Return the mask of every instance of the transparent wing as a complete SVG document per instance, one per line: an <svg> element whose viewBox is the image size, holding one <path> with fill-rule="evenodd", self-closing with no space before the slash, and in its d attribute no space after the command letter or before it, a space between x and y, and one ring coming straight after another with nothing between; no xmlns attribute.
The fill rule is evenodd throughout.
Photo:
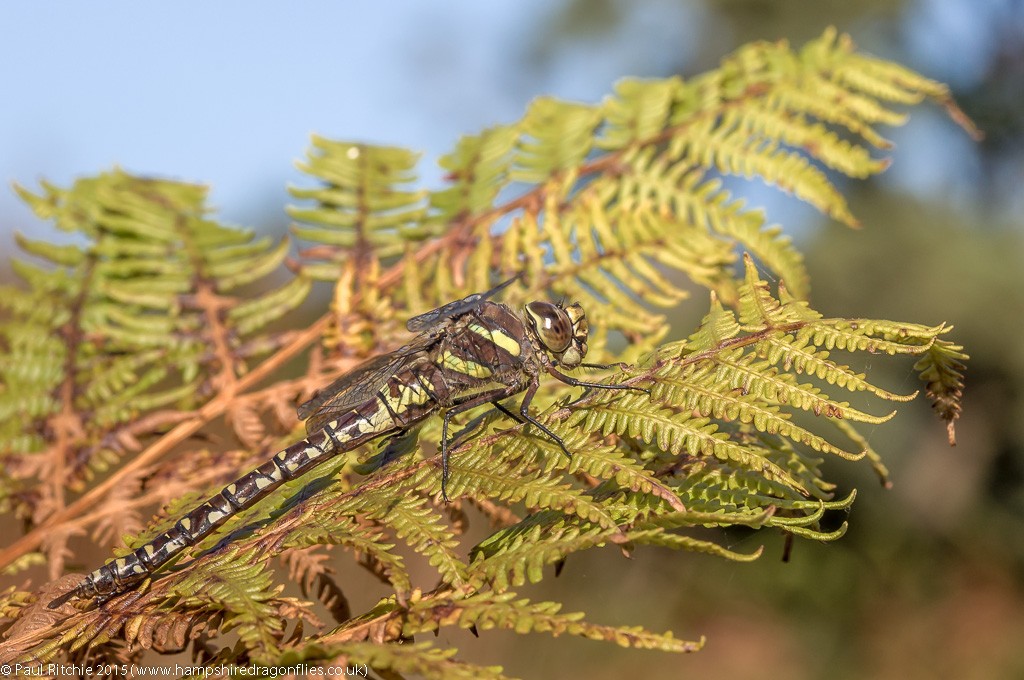
<svg viewBox="0 0 1024 680"><path fill-rule="evenodd" d="M413 342L393 352L370 359L336 380L311 399L298 407L297 414L300 419L306 419L306 429L309 434L322 429L325 424L348 412L354 407L372 398L383 386L389 378L419 358L425 351L443 332L452 318L477 308L480 304L505 288L519 277L514 277L483 293L476 293L410 319L407 323L407 330L421 333Z"/></svg>
<svg viewBox="0 0 1024 680"><path fill-rule="evenodd" d="M383 386L389 378L420 356L428 343L413 343L390 353L370 359L337 379L311 399L298 407L297 414L300 419L306 419L306 431L311 434L323 428L325 424L348 412L354 407L372 398Z"/></svg>
<svg viewBox="0 0 1024 680"><path fill-rule="evenodd" d="M446 320L475 309L482 302L492 297L519 278L516 276L483 293L474 293L460 300L454 301L428 312L413 317L408 320L406 326L409 331L418 332L435 326Z"/></svg>

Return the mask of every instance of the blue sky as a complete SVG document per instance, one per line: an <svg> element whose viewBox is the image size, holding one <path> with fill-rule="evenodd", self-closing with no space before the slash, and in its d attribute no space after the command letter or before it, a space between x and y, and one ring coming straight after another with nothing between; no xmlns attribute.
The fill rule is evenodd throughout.
<svg viewBox="0 0 1024 680"><path fill-rule="evenodd" d="M9 230L31 231L41 227L7 187L12 180L33 188L42 177L59 184L118 165L130 171L211 183L213 202L228 221L259 226L285 223L286 183L302 181L293 163L304 154L310 134L411 147L436 160L461 134L518 118L531 98L546 93L596 102L623 74L655 75L671 69L658 42L688 37L686 11L676 3L644 2L624 27L626 42L557 59L542 70L528 68L530 34L551 10L542 0L427 3L404 0L385 3L311 2L251 4L238 2L156 4L19 2L0 5L0 85L7 101L0 109L0 238L9 243ZM431 161L423 164L425 182L436 184L439 174Z"/></svg>
<svg viewBox="0 0 1024 680"><path fill-rule="evenodd" d="M213 200L230 220L249 223L282 220L286 181L297 179L292 162L303 155L310 133L415 147L436 155L465 126L513 116L521 106L490 78L505 42L515 39L516 13L493 8L482 14L470 2L450 4L443 13L428 14L418 2L389 3L389 12L369 10L370 4L334 2L266 3L259 12L245 11L241 2L166 4L107 3L101 15L94 3L7 4L0 11L0 60L7 103L0 112L0 177L32 185L42 176L62 184L80 175L119 165L131 171L213 183ZM24 228L25 213L7 190L0 201L0 214L14 216L15 226ZM449 99L427 90L450 86ZM447 35L445 40L425 41L420 35ZM436 73L450 72L448 83Z"/></svg>
<svg viewBox="0 0 1024 680"><path fill-rule="evenodd" d="M0 250L8 250L11 230L30 232L43 228L8 188L12 180L33 188L42 177L62 185L117 165L134 172L209 183L221 218L231 222L279 230L285 223L286 183L303 181L293 163L304 154L310 134L411 147L425 153L424 182L435 186L440 175L432 161L449 149L459 135L518 118L532 97L548 94L594 102L609 92L615 80L624 76L662 76L698 61L703 69L735 47L728 22L718 20L714 3L661 0L610 1L623 17L613 36L574 35L544 61L537 58L535 37L564 4L542 0L450 0L440 3L405 0L371 3L318 0L253 5L235 0L204 3L188 0L170 5L122 2L64 3L39 0L0 3L0 193ZM907 56L936 79L973 79L991 56L983 52L993 24L1006 26L1014 0L920 0L908 3L910 18L898 32L872 31L869 19L841 29L852 31L865 48L886 57ZM952 128L939 111L916 110L913 125L892 135L901 143L886 181L917 194L954 195L968 178L974 143ZM753 202L773 202L770 192L754 186ZM784 205L774 219L792 220Z"/></svg>

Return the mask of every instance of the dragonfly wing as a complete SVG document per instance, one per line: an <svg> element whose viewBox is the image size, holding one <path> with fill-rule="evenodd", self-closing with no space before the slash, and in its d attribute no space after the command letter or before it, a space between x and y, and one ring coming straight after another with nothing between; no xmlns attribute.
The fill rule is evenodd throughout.
<svg viewBox="0 0 1024 680"><path fill-rule="evenodd" d="M472 294L460 300L450 302L436 309L410 318L406 324L408 331L419 332L425 330L461 314L471 311L479 306L481 302L489 299L519 278L514 277L485 292Z"/></svg>
<svg viewBox="0 0 1024 680"><path fill-rule="evenodd" d="M325 424L348 412L356 406L372 398L384 385L388 379L421 354L423 346L409 345L398 350L368 360L336 380L311 399L298 407L297 414L300 419L306 419L306 429L308 433L313 433L323 428Z"/></svg>
<svg viewBox="0 0 1024 680"><path fill-rule="evenodd" d="M395 359L392 354L385 354L365 361L317 392L312 398L297 407L297 414L300 419L306 419L329 403L336 401L344 394L350 394L356 391L348 387L355 387L372 382L375 376L386 371L382 370L388 368Z"/></svg>
<svg viewBox="0 0 1024 680"><path fill-rule="evenodd" d="M519 277L514 277L483 293L476 293L410 319L407 323L408 330L421 333L413 342L393 352L370 359L339 378L297 409L298 417L306 420L307 432L312 433L322 429L325 424L348 412L354 407L372 398L383 387L387 380L405 366L419 358L426 349L437 340L452 318L477 308L483 302L505 288Z"/></svg>

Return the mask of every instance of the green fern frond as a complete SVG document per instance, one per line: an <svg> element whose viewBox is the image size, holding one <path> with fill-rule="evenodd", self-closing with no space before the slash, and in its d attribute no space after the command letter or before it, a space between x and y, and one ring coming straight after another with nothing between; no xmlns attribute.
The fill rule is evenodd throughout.
<svg viewBox="0 0 1024 680"><path fill-rule="evenodd" d="M454 152L441 158L438 165L447 172L446 178L451 186L430 194L430 204L437 211L436 219L442 223L472 215L477 215L489 210L500 193L510 180L509 174L512 162L512 152L520 133L518 126L501 126L487 129L479 135L463 137L458 143Z"/></svg>
<svg viewBox="0 0 1024 680"><path fill-rule="evenodd" d="M685 476L676 481L677 491L689 510L707 512L734 512L745 510L761 512L768 507L796 507L798 502L804 500L805 495L792 487L767 479L759 473L733 467L726 463L713 459L705 459L685 467Z"/></svg>
<svg viewBox="0 0 1024 680"><path fill-rule="evenodd" d="M679 510L684 509L684 503L678 496L676 491L621 448L611 445L595 445L589 441L584 446L582 440L575 450L566 472L574 475L585 474L613 485L617 489L627 490L637 494L645 495L664 503L669 507ZM600 495L604 490L599 486L594 489L595 496Z"/></svg>
<svg viewBox="0 0 1024 680"><path fill-rule="evenodd" d="M653 397L660 402L676 404L682 409L695 411L705 418L709 417L721 421L751 424L758 431L782 436L817 451L839 455L851 459L854 455L834 445L822 436L816 434L792 421L789 413L784 412L779 404L765 403L754 394L737 391L728 383L719 382L710 386L703 386L697 374L684 377L661 376L653 391Z"/></svg>
<svg viewBox="0 0 1024 680"><path fill-rule="evenodd" d="M508 504L521 503L530 510L549 508L616 530L617 523L607 510L573 485L561 479L561 474L548 465L538 469L533 458L539 447L543 450L548 461L559 461L562 453L548 441L512 433L495 440L492 446L477 446L458 449L453 453L452 474L452 493L472 490L482 498L488 498ZM566 440L567 447L582 441L569 435Z"/></svg>
<svg viewBox="0 0 1024 680"><path fill-rule="evenodd" d="M680 534L672 533L659 527L630 532L629 537L632 543L655 546L677 550L686 550L709 555L737 562L749 562L757 560L763 552L763 547L759 547L751 553L743 553L728 549L717 543Z"/></svg>
<svg viewBox="0 0 1024 680"><path fill-rule="evenodd" d="M572 553L603 545L617 532L593 524L576 522L555 511L542 511L531 515L516 525L496 532L473 548L469 572L469 584L485 584L499 592L543 580L543 567L560 561Z"/></svg>
<svg viewBox="0 0 1024 680"><path fill-rule="evenodd" d="M228 313L228 318L234 322L239 333L247 335L266 327L269 323L278 319L297 307L305 300L311 289L311 281L304 277L297 277L277 289L249 300L232 308Z"/></svg>
<svg viewBox="0 0 1024 680"><path fill-rule="evenodd" d="M444 582L456 585L462 584L466 577L466 566L453 550L459 544L449 527L423 497L409 496L402 498L389 498L387 494L369 493L363 497L363 507L367 517L391 528L399 540L403 541L419 553L423 554L437 571Z"/></svg>
<svg viewBox="0 0 1024 680"><path fill-rule="evenodd" d="M300 169L321 182L323 186L309 189L293 187L289 191L295 199L315 202L313 207L289 207L288 213L301 224L291 228L297 237L327 247L328 255L314 258L321 261L306 266L305 271L315 279L335 281L341 276L341 263L352 256L386 258L403 253L407 239L421 239L430 234L420 226L426 211L426 191L404 189L414 180L418 155L401 148L376 146L347 142L336 142L314 135L311 150Z"/></svg>
<svg viewBox="0 0 1024 680"><path fill-rule="evenodd" d="M612 150L624 148L632 144L641 144L660 134L668 124L668 116L683 87L683 81L677 77L664 80L643 81L634 79L624 79L614 86L615 95L607 99L604 105L606 112L606 123L597 144L600 148Z"/></svg>
<svg viewBox="0 0 1024 680"><path fill-rule="evenodd" d="M500 677L500 670L456 662L453 650L397 641L444 627L563 633L639 647L692 652L698 645L633 627L596 626L550 602L533 603L510 593L579 551L612 544L627 552L643 544L703 552L739 561L757 559L761 550L735 551L713 531L730 525L823 541L842 536L827 514L848 509L854 494L838 499L827 472L836 459L867 459L884 480L888 472L854 424L888 421L880 404L905 402L913 397L882 388L860 362L864 355L913 356L937 412L952 425L960 410L964 353L945 337L950 327L821 315L806 303L809 284L801 255L779 228L724 188L723 174L761 179L851 226L857 222L826 169L851 178L875 175L887 166L880 126L903 123L901 106L930 97L958 115L945 87L890 64L858 55L849 40L830 31L799 52L782 43L747 45L708 74L689 79L625 80L597 106L539 98L520 121L465 138L441 161L448 183L434 192L415 188L417 153L315 138L304 169L316 185L294 189L294 235L308 244L292 261L289 240L262 239L210 219L204 187L112 173L22 196L37 213L84 244L58 247L21 237L20 248L44 264L11 263L23 285L0 292L0 506L36 522L6 555L45 554L54 573L62 572L68 537L94 527L138 548L255 462L299 438L291 406L337 374L339 370L410 342L402 323L410 316L517 276L499 297L510 306L561 296L583 304L590 324L588 362L630 361L582 378L636 389L577 390L544 376L530 411L573 455L536 428L481 409L457 416L448 490L459 501L441 505L440 418L430 418L380 447L370 442L269 493L137 590L44 626L20 590L0 594L0 610L28 629L10 647L24 658L47 659L81 652L123 657L123 642L147 648L187 640L204 661L330 661L368 665L383 675L414 672L429 677ZM353 615L340 578L328 588L338 626L327 631L306 602L280 596L286 577L269 570L271 556L317 545L340 545L381 583L377 604ZM305 300L315 278L334 281L331 312L307 327L279 334L266 329ZM709 312L684 341L661 344L671 331L665 314L696 287L709 290ZM467 538L468 506L478 507L498 527L472 548ZM275 371L318 342L305 377L274 381ZM242 448L195 442L221 440L217 421L226 414ZM295 274L256 294L244 289L278 272L283 263ZM132 523L146 505L163 504L163 512L140 533ZM64 495L91 482L97 485L69 504ZM240 640L233 648L213 640L231 630ZM414 570L409 554L426 558Z"/></svg>
<svg viewBox="0 0 1024 680"><path fill-rule="evenodd" d="M684 454L691 456L712 456L756 471L768 478L799 488L799 484L783 469L773 463L751 447L744 447L730 440L727 434L719 431L719 426L707 418L695 417L692 414L658 406L643 395L628 395L616 399L596 403L579 413L568 421L568 427L580 427L586 430L635 438L673 456Z"/></svg>
<svg viewBox="0 0 1024 680"><path fill-rule="evenodd" d="M736 243L753 255L769 269L774 272L800 297L806 296L810 282L801 255L779 226L767 226L763 210L747 209L742 199L733 199L731 193L723 188L722 180L715 178L703 180L701 173L691 172L680 188L685 191L674 191L674 209L691 224L708 233L709 238L715 234L725 237L721 242L731 250ZM724 284L710 287L726 301L733 302L735 292Z"/></svg>
<svg viewBox="0 0 1024 680"><path fill-rule="evenodd" d="M623 647L681 652L698 651L704 642L693 642L677 639L669 633L659 634L649 632L640 627L624 627L604 626L585 622L583 613L561 613L562 604L554 602L531 602L527 599L516 599L515 592L485 593L448 599L426 598L409 606L404 632L407 636L437 630L442 626L455 625L464 628L475 627L480 630L509 629L521 634L536 632L548 633L556 637L563 634L576 635L590 639L614 642Z"/></svg>
<svg viewBox="0 0 1024 680"><path fill-rule="evenodd" d="M274 272L284 261L289 251L289 239L283 239L274 247L268 238L237 246L226 246L213 252L208 265L208 273L215 278L218 291L225 292L258 280Z"/></svg>
<svg viewBox="0 0 1024 680"><path fill-rule="evenodd" d="M234 630L255 659L271 659L278 655L284 624L272 602L283 588L273 584L273 573L262 564L250 562L233 549L211 559L203 571L194 571L177 583L171 592L181 598L183 606L190 608L199 608L221 613L225 618L225 630Z"/></svg>
<svg viewBox="0 0 1024 680"><path fill-rule="evenodd" d="M310 645L301 650L290 650L280 657L275 665L287 667L305 662L329 662L352 670L352 674L360 674L366 669L371 669L382 677L394 677L417 676L432 680L509 680L502 672L501 666L482 666L458 661L453 658L458 651L451 647L443 649L435 647L427 643L381 644L373 642L346 642L341 644L323 645Z"/></svg>
<svg viewBox="0 0 1024 680"><path fill-rule="evenodd" d="M220 225L206 217L205 187L174 182L137 178L118 171L78 181L68 190L45 183L37 196L19 187L18 192L41 217L52 219L58 228L80 234L85 245L52 246L22 237L18 241L23 250L50 263L43 269L15 259L11 264L28 288L13 289L1 305L13 318L2 327L4 349L0 359L3 369L0 410L28 414L34 422L30 430L44 431L60 411L94 414L87 422L65 424L74 438L65 444L75 450L60 454L76 461L56 482L78 484L122 453L124 447L95 445L111 439L116 428L163 407L193 407L202 404L197 395L210 394L210 377L219 375L221 386L245 373L256 333L303 302L310 288L302 275L261 297L256 307L225 296L241 286L266 277L282 263L289 243L255 238L251 232ZM23 456L42 451L38 439L14 439L0 436L0 453Z"/></svg>
<svg viewBox="0 0 1024 680"><path fill-rule="evenodd" d="M523 137L519 142L511 176L514 181L530 183L544 183L568 172L561 180L560 185L563 191L572 186L577 169L589 153L592 146L595 130L602 120L602 111L596 107L560 101L549 97L540 97L531 104L521 124Z"/></svg>

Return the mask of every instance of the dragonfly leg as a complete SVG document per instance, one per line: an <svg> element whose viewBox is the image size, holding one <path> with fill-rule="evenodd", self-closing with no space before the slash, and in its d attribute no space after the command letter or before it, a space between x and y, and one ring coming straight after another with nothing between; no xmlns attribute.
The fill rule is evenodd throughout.
<svg viewBox="0 0 1024 680"><path fill-rule="evenodd" d="M450 502L447 492L447 481L449 474L448 430L450 421L453 414L450 410L444 414L443 422L441 443L442 453L442 478L441 487L442 497L445 503Z"/></svg>
<svg viewBox="0 0 1024 680"><path fill-rule="evenodd" d="M497 409L509 417L518 422L524 424L533 424L545 434L559 445L563 452L571 459L572 455L560 438L548 428L527 413L523 414L516 413L508 409L498 402L492 402Z"/></svg>
<svg viewBox="0 0 1024 680"><path fill-rule="evenodd" d="M450 421L454 416L483 404L506 398L521 390L517 384L511 386L490 390L473 395L468 399L451 407L445 412L443 420L441 445L442 455L442 497L445 502L450 502L447 492L447 482L449 475L449 446L448 433Z"/></svg>
<svg viewBox="0 0 1024 680"><path fill-rule="evenodd" d="M558 445L566 456L571 460L572 454L565 445L561 438L529 413L529 406L539 386L536 376L533 376L520 405L518 416L510 412L503 407L497 404L498 408L519 422L526 422L533 425L546 435Z"/></svg>
<svg viewBox="0 0 1024 680"><path fill-rule="evenodd" d="M643 392L647 394L651 394L649 389L632 385L620 384L609 384L584 381L562 373L550 366L546 367L547 372L560 381L571 386L604 389L625 389Z"/></svg>
<svg viewBox="0 0 1024 680"><path fill-rule="evenodd" d="M614 367L623 368L626 366L622 363L608 364L603 364L589 363L583 362L576 365L575 368L605 369L609 369Z"/></svg>
<svg viewBox="0 0 1024 680"><path fill-rule="evenodd" d="M468 424L451 437L451 446L456 446L456 442L459 442L465 439L484 424L486 413L469 422Z"/></svg>
<svg viewBox="0 0 1024 680"><path fill-rule="evenodd" d="M493 401L492 403L496 408L498 410L510 418L522 424L529 422L524 419L518 414L510 410L504 406L498 401Z"/></svg>

